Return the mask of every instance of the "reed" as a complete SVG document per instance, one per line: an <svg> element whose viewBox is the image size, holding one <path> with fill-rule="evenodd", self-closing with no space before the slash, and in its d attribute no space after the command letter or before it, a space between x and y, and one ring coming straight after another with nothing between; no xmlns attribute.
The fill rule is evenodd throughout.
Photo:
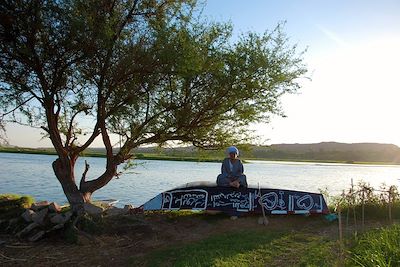
<svg viewBox="0 0 400 267"><path fill-rule="evenodd" d="M351 266L357 265L358 266L400 266L400 225L396 224L391 226L370 231L355 238L353 247L349 250L349 259L346 265Z"/></svg>

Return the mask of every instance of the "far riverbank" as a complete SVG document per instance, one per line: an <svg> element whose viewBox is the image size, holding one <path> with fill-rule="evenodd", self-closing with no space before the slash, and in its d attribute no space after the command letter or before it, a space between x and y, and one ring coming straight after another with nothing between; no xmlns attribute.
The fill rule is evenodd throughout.
<svg viewBox="0 0 400 267"><path fill-rule="evenodd" d="M135 153L134 155L135 159L146 160L159 160L176 161L199 162L220 162L224 159L221 157L212 157L209 153L206 155L191 156L183 155L168 155L160 153ZM262 161L290 162L317 163L351 164L370 165L400 165L400 163L395 162L376 162L344 160L323 160L315 159L311 160L307 159L268 158L252 157L240 157L244 162L253 160ZM0 153L16 153L29 154L52 155L57 155L55 150L51 148L34 148L12 147L0 147ZM95 157L104 158L106 157L105 153L99 152L97 149L93 150L89 149L81 154L82 157Z"/></svg>

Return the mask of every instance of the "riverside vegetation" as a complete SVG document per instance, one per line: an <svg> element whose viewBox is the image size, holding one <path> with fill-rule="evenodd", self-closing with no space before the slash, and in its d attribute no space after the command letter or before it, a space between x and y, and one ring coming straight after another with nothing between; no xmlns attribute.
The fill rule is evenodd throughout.
<svg viewBox="0 0 400 267"><path fill-rule="evenodd" d="M350 144L331 142L325 142L314 144L279 144L268 146L245 146L241 147L241 159L284 161L317 162L340 163L373 164L400 164L400 148L391 144L366 143ZM154 147L140 147L134 150L134 156L136 159L153 160L168 160L197 161L220 162L225 155L224 150L200 150L194 147L174 147L170 148ZM17 153L42 154L47 154L56 155L55 150L50 148L44 148L38 149L0 146L0 152ZM100 148L90 148L82 152L82 156L93 157L105 157L105 150Z"/></svg>
<svg viewBox="0 0 400 267"><path fill-rule="evenodd" d="M98 215L84 216L77 225L80 230L75 232L69 223L66 227L53 232L40 241L32 243L22 238L18 239L11 234L17 228L21 229L25 224L19 215L34 202L32 198L14 195L2 195L0 203L0 218L2 222L0 242L0 262L3 266L29 263L33 266L63 264L68 265L85 264L89 265L158 266L400 266L400 227L397 223L400 219L400 204L399 195L395 187L385 187L374 189L365 184L359 184L341 195L333 198L329 197L331 212L340 212L341 220L341 238L337 220L330 222L322 216L270 216L268 226L258 224L256 216L246 216L233 221L223 214L194 213L185 211L136 213L131 210L122 213L108 214L107 209ZM13 227L2 227L14 219Z"/></svg>

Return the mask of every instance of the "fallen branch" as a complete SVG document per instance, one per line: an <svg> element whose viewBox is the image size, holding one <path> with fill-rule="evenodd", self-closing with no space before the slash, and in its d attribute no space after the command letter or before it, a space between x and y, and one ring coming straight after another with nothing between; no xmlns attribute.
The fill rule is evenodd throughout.
<svg viewBox="0 0 400 267"><path fill-rule="evenodd" d="M1 257L9 261L27 261L27 259L22 259L9 257L1 253L0 252L0 257Z"/></svg>
<svg viewBox="0 0 400 267"><path fill-rule="evenodd" d="M58 262L57 261L57 265L61 264L62 263L68 262L70 259L65 259L63 260L62 260Z"/></svg>
<svg viewBox="0 0 400 267"><path fill-rule="evenodd" d="M5 245L6 248L10 248L21 249L31 248L34 246L22 245Z"/></svg>

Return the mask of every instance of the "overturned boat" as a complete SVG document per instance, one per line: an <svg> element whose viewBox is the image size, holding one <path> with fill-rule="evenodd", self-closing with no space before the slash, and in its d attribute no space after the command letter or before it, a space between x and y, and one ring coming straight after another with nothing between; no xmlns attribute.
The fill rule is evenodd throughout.
<svg viewBox="0 0 400 267"><path fill-rule="evenodd" d="M236 212L251 213L278 214L328 214L329 210L322 194L298 191L253 187L244 188L220 187L216 183L208 182L193 182L161 193L145 203L140 208L146 211L153 211L160 210L164 211L181 210L207 210L220 211L228 213Z"/></svg>

